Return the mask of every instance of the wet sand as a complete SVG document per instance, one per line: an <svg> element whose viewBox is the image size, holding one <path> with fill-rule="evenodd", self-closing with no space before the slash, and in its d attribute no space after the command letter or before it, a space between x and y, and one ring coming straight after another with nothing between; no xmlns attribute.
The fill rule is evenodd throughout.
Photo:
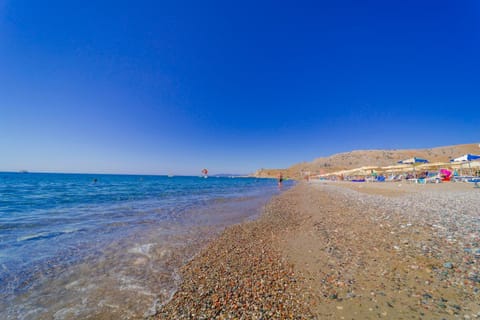
<svg viewBox="0 0 480 320"><path fill-rule="evenodd" d="M230 227L181 270L183 283L171 301L160 309L155 318L163 319L373 319L480 319L480 190L473 188L472 184L456 183L433 185L421 185L394 183L302 183L272 200L258 220Z"/></svg>

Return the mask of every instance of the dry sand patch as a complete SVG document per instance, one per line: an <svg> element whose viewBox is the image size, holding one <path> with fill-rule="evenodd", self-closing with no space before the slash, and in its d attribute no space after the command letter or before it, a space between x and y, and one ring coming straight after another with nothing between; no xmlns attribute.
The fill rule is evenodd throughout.
<svg viewBox="0 0 480 320"><path fill-rule="evenodd" d="M373 207L365 199L364 192L385 198L385 194L390 196L395 187L384 184L363 184L361 189L354 184L340 183L335 186L330 184L322 185L298 186L303 190L297 199L303 221L296 229L286 233L280 244L286 257L305 278L305 289L312 291L315 298L310 304L312 312L320 318L345 319L436 319L480 316L478 272L478 268L472 267L479 259L459 251L465 248L451 249L459 243L448 243L432 231L432 226L413 216ZM425 192L425 198L433 189L429 187L418 190L418 186L406 186L403 194ZM338 188L360 189L358 193L342 193ZM465 186L456 186L455 191L463 191ZM462 243L467 247L475 244L475 238L471 244ZM444 187L435 192L449 191Z"/></svg>

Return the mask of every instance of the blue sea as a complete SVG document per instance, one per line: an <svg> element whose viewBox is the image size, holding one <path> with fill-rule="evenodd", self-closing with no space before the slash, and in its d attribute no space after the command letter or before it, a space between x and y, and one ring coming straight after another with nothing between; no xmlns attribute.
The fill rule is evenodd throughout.
<svg viewBox="0 0 480 320"><path fill-rule="evenodd" d="M177 270L191 259L216 235L229 225L258 217L263 207L272 196L280 192L274 179L219 177L182 177L117 175L22 173L0 173L0 319L68 319L91 318L133 319L150 315L171 297L180 281ZM288 180L284 188L292 184Z"/></svg>

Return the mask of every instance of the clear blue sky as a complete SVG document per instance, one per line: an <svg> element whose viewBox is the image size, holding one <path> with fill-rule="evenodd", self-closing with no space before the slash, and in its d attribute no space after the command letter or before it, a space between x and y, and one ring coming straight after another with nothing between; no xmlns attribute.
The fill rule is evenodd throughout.
<svg viewBox="0 0 480 320"><path fill-rule="evenodd" d="M0 170L14 171L24 169L35 171L199 174L204 166L212 172L248 173L262 167L275 168L355 149L384 149L417 148L480 142L480 2L476 0L454 1L264 1L80 1L42 1L0 0Z"/></svg>

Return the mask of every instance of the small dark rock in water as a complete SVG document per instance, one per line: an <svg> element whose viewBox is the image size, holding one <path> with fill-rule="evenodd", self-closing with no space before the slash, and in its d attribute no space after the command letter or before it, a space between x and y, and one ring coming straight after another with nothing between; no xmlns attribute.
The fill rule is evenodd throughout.
<svg viewBox="0 0 480 320"><path fill-rule="evenodd" d="M453 268L453 263L449 262L447 262L443 264L444 268L451 269Z"/></svg>

